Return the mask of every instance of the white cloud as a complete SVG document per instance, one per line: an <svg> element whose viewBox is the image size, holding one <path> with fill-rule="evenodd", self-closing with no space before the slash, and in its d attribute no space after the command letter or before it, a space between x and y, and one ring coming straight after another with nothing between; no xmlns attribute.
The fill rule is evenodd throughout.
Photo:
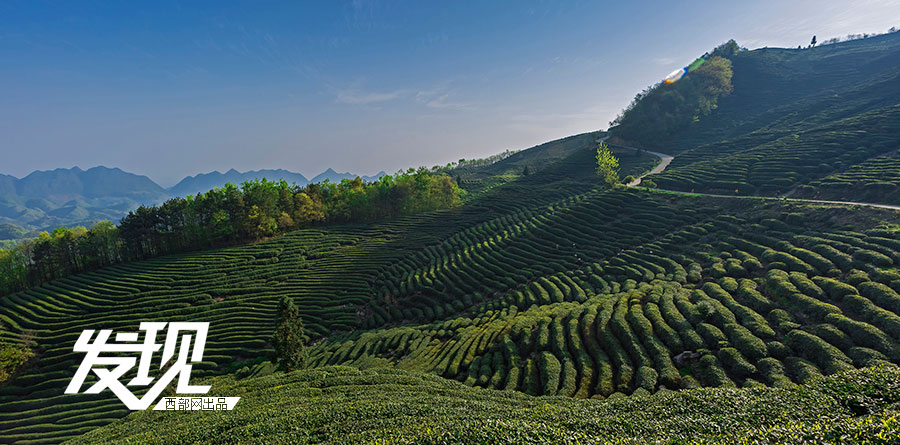
<svg viewBox="0 0 900 445"><path fill-rule="evenodd" d="M350 88L337 91L336 97L338 102L349 104L355 104L364 105L395 100L401 97L405 94L404 91L400 90L389 92L370 92L362 91L356 88Z"/></svg>

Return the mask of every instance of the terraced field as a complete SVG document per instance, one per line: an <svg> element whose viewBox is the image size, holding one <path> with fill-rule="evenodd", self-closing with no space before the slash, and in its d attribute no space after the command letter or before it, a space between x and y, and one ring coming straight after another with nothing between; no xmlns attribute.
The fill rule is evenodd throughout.
<svg viewBox="0 0 900 445"><path fill-rule="evenodd" d="M853 217L855 210L759 207L753 213L785 212L785 219L748 219L701 209L694 212L677 209L684 200L667 207L635 193L602 193L565 206L559 205L522 223L491 221L450 239L456 243L433 248L398 263L375 283L381 287L381 304L372 306L373 324L462 312L465 316L419 325L413 324L328 339L315 349L315 364L353 364L359 366L391 366L432 372L476 386L519 390L530 394L596 397L702 386L790 386L840 371L898 360L897 343L900 339L900 276L894 267L900 260L900 235L895 228L857 232L818 228L816 221ZM617 208L618 219L602 215L607 208ZM569 230L557 233L556 219Z"/></svg>
<svg viewBox="0 0 900 445"><path fill-rule="evenodd" d="M367 226L342 226L303 230L261 243L213 251L171 256L114 266L60 280L0 298L1 338L16 341L21 335L33 337L38 345L39 358L12 382L0 387L0 442L33 442L58 443L129 413L117 399L109 393L97 395L63 395L63 391L81 359L71 350L82 329L94 328L135 330L140 321L208 321L212 324L203 363L194 369L197 376L230 372L263 359L271 351L268 342L274 326L274 312L279 296L291 295L301 309L308 335L313 339L359 328L375 318L368 311L378 295L373 285L389 267L423 246L438 245L461 229L509 214L516 214L545 207L570 196L589 193L598 185L592 180L593 138L585 137L580 149L573 149L567 158L547 163L539 172L472 193L464 207ZM623 163L624 172L636 174L651 165L649 157Z"/></svg>
<svg viewBox="0 0 900 445"><path fill-rule="evenodd" d="M892 204L900 204L900 152L893 152L883 156L876 157L843 171L812 182L809 186L802 186L797 189L796 196L807 198L877 202Z"/></svg>
<svg viewBox="0 0 900 445"><path fill-rule="evenodd" d="M715 112L696 120L691 127L650 149L678 155L666 171L650 178L662 188L673 190L736 195L773 195L784 194L804 185L817 189L834 181L822 179L847 173L853 175L861 168L868 169L867 182L891 182L890 175L862 165L894 152L900 147L900 63L900 32L878 37L803 50L767 48L738 52L732 56L734 93L720 99ZM836 198L846 193L823 190L819 196L824 199ZM817 191L805 191L802 196L811 197ZM879 197L879 192L873 191L870 196Z"/></svg>
<svg viewBox="0 0 900 445"><path fill-rule="evenodd" d="M129 413L112 395L62 395L80 357L70 349L83 328L134 329L141 320L210 321L212 326L203 363L195 369L198 378L250 367L253 375L264 374L276 302L283 294L295 298L311 339L311 366L391 367L434 374L473 386L581 398L606 398L702 387L796 386L823 376L868 366L898 362L900 335L900 228L896 211L748 200L727 200L598 188L592 173L593 144L533 174L477 190L462 207L368 226L342 226L304 230L257 244L124 264L60 280L2 298L0 308L4 338L35 337L40 357L0 393L0 442L53 443L80 435ZM634 174L653 165L635 156L622 173Z"/></svg>
<svg viewBox="0 0 900 445"><path fill-rule="evenodd" d="M649 177L662 188L675 190L746 195L786 193L798 185L810 183L814 187L820 182L812 182L836 170L841 171L893 150L900 144L900 104L830 123L825 126L782 136L763 144L758 144L758 134L698 147L675 157L669 168L662 173Z"/></svg>

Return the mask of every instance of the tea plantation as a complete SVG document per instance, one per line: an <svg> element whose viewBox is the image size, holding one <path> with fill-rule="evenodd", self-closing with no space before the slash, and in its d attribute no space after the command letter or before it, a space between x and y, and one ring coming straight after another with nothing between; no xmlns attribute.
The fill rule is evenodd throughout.
<svg viewBox="0 0 900 445"><path fill-rule="evenodd" d="M557 397L530 397L518 392L479 389L431 375L384 369L362 370L346 367L328 367L236 381L231 377L219 377L210 381L216 393L242 396L234 412L140 412L82 436L71 443L106 443L110 442L159 444L202 443L418 443L441 444L476 443L643 443L654 442L707 443L857 443L886 444L900 441L900 418L898 414L900 371L895 367L879 367L842 373L795 388L706 389L594 401Z"/></svg>
<svg viewBox="0 0 900 445"><path fill-rule="evenodd" d="M809 185L798 188L796 196L801 197L836 200L851 200L900 204L900 152L893 152L858 164L843 172L831 175L813 182Z"/></svg>
<svg viewBox="0 0 900 445"><path fill-rule="evenodd" d="M247 245L126 263L60 279L0 298L0 341L34 341L36 356L0 387L0 443L35 443L131 441L135 443L262 442L642 442L653 441L746 442L897 441L900 365L900 211L857 206L680 195L600 185L594 171L597 133L585 133L518 152L489 165L447 168L467 193L459 207L364 225L318 226ZM803 51L762 49L734 55L734 93L689 132L671 139L671 151L680 151L668 169L651 177L661 188L746 195L783 193L844 199L862 189L868 199L892 203L887 184L897 185L895 154L900 142L899 33ZM194 366L194 380L211 379L214 393L244 397L234 412L222 413L132 413L113 394L62 394L82 358L71 349L82 329L137 330L140 321L207 321L211 325L203 362ZM293 297L306 327L309 369L292 373L274 372L270 361L277 303L282 296ZM659 160L646 154L620 150L621 177L649 171Z"/></svg>
<svg viewBox="0 0 900 445"><path fill-rule="evenodd" d="M378 295L373 285L384 271L425 246L438 245L462 229L506 215L542 208L569 197L591 192L597 186L591 166L596 133L573 138L564 158L542 164L528 177L515 176L470 194L466 206L367 226L348 225L302 230L258 244L158 258L115 266L51 282L25 291L0 297L0 338L14 342L23 337L34 338L39 356L16 377L0 386L0 442L24 441L54 443L78 435L129 413L109 391L99 395L63 395L64 389L82 358L71 349L83 329L109 329L135 331L140 321L207 321L212 324L204 356L205 362L194 366L194 375L228 373L269 357L277 300L281 295L290 295L300 307L308 335L312 340L366 326L375 319L367 313ZM636 174L653 166L652 156L623 158L623 174ZM539 154L547 145L534 148Z"/></svg>
<svg viewBox="0 0 900 445"><path fill-rule="evenodd" d="M832 187L816 180L852 169L867 168L867 182L892 181L864 163L900 149L900 92L900 32L877 37L801 50L776 48L762 48L750 51L741 51L732 56L734 92L720 100L715 112L698 120L693 126L654 150L679 154L665 172L651 177L662 189L746 195L771 195L787 193L801 185Z"/></svg>

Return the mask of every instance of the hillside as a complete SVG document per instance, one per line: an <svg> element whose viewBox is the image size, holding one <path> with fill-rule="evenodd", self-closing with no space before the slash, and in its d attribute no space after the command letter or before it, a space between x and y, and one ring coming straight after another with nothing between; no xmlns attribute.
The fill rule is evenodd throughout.
<svg viewBox="0 0 900 445"><path fill-rule="evenodd" d="M900 278L894 266L900 262L900 227L882 222L896 220L894 212L790 204L723 201L600 188L592 172L594 144L585 138L585 146L533 173L479 192L459 208L368 225L347 225L301 230L263 243L122 264L59 280L0 299L4 339L30 332L38 344L39 359L3 388L0 397L0 441L32 440L51 443L79 435L129 413L111 393L63 395L61 382L68 381L80 359L70 346L85 325L131 330L135 320L203 320L212 323L203 363L194 367L198 377L230 372L267 359L277 297L288 294L295 299L314 345L310 352L312 365L384 366L434 374L475 386L514 390L528 394L602 398L703 386L745 387L762 385L787 387L855 368L898 360Z"/></svg>
<svg viewBox="0 0 900 445"><path fill-rule="evenodd" d="M186 413L142 412L90 433L70 443L104 443L115 441L142 443L410 443L456 444L461 443L637 443L676 441L698 443L781 443L854 441L860 443L889 443L900 439L900 423L897 418L900 372L897 368L873 368L841 374L796 388L706 389L597 401L574 400L567 398L532 398L516 392L477 389L430 375L383 369L364 370L342 367L325 368L235 381L231 376L210 381L218 394L242 395L235 410L227 413L201 412Z"/></svg>
<svg viewBox="0 0 900 445"><path fill-rule="evenodd" d="M75 167L71 169L58 169L50 171L36 171L20 179L5 175L0 176L0 224L13 224L29 231L52 229L56 227L82 224L87 225L100 220L116 220L143 202L156 202L164 199L169 195L163 188L145 176L135 175L116 168L101 167L84 170Z"/></svg>
<svg viewBox="0 0 900 445"><path fill-rule="evenodd" d="M739 51L729 57L733 71L733 92L720 98L714 110L652 148L669 153L679 153L668 170L651 178L664 189L746 195L787 193L804 183L818 189L818 179L845 171L871 159L897 150L900 145L900 48L900 32L881 36L806 49L763 48L750 51ZM660 92L671 87L664 84L659 86ZM872 182L880 182L881 178L870 178Z"/></svg>
<svg viewBox="0 0 900 445"><path fill-rule="evenodd" d="M677 154L668 169L651 177L662 190L602 186L595 173L598 131L576 135L482 162L460 163L443 168L466 192L460 206L360 224L322 224L242 245L127 262L69 276L0 297L0 341L33 341L36 356L0 387L0 442L23 443L95 442L128 437L136 441L181 442L363 441L396 440L431 443L470 441L779 441L896 440L900 387L900 211L856 205L668 193L666 189L746 195L788 193L842 200L862 191L870 201L891 201L900 121L899 34L803 50L766 49L726 53L712 66L733 68L733 90L685 128L665 135L665 149ZM134 330L138 321L209 321L204 361L194 365L194 379L211 379L216 393L246 397L233 413L170 418L153 412L131 413L111 393L66 395L63 390L82 358L71 346L84 328ZM277 301L291 296L305 325L309 371L270 374ZM648 153L614 145L623 177L647 172L660 161Z"/></svg>

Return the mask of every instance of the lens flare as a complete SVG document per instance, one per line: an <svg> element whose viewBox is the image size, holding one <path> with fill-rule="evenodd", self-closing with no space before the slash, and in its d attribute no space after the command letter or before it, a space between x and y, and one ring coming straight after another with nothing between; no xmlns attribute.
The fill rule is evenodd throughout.
<svg viewBox="0 0 900 445"><path fill-rule="evenodd" d="M691 63L691 64L683 68L674 71L668 75L665 79L665 83L670 84L675 83L686 75L690 72L695 70L701 66L706 60L707 54L705 54Z"/></svg>

